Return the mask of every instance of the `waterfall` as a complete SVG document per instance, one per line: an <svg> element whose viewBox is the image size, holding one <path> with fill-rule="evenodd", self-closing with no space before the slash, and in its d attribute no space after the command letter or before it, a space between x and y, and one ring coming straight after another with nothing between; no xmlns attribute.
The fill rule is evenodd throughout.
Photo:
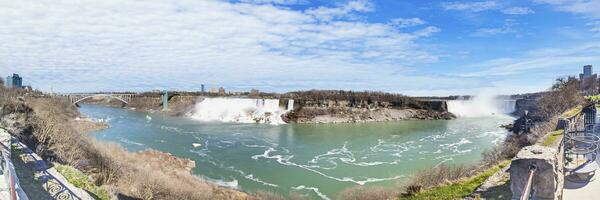
<svg viewBox="0 0 600 200"><path fill-rule="evenodd" d="M294 108L294 101L293 99L289 99L288 101L287 108L287 112L289 112L293 110Z"/></svg>
<svg viewBox="0 0 600 200"><path fill-rule="evenodd" d="M190 115L191 118L202 121L218 121L225 122L248 123L285 124L280 115L284 114L290 110L290 106L286 109L279 106L279 99L260 99L238 98L207 98L196 104ZM293 100L292 102L292 108L293 106Z"/></svg>
<svg viewBox="0 0 600 200"><path fill-rule="evenodd" d="M453 100L447 101L448 111L454 114L459 117L478 117L489 116L499 114L507 114L511 113L515 111L516 101L509 99L498 98L492 95L484 95L480 96L476 96L468 100Z"/></svg>

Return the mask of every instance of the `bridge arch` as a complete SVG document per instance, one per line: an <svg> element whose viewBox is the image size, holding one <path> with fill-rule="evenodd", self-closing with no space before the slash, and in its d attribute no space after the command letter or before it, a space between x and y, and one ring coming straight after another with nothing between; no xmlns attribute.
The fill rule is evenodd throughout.
<svg viewBox="0 0 600 200"><path fill-rule="evenodd" d="M114 99L118 100L124 103L125 104L129 104L129 102L128 102L122 98L118 96L109 94L93 94L95 95L91 95L85 96L74 101L73 102L73 103L71 104L76 105L81 102L88 99L96 97L102 97Z"/></svg>

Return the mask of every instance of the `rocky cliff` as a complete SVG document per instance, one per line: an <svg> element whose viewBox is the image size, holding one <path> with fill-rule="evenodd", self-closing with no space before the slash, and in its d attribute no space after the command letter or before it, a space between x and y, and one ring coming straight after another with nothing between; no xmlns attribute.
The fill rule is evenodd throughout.
<svg viewBox="0 0 600 200"><path fill-rule="evenodd" d="M294 105L294 109L283 116L284 121L296 123L338 123L361 122L373 122L390 121L414 119L424 120L441 119L452 119L456 117L447 111L447 106L445 101L437 101L417 100L407 104L401 104L393 102L385 101L351 100L297 100Z"/></svg>

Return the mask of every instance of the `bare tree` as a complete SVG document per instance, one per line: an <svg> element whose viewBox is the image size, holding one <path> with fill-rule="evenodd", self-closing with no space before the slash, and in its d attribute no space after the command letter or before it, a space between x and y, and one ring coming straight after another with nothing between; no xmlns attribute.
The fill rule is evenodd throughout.
<svg viewBox="0 0 600 200"><path fill-rule="evenodd" d="M564 112L573 107L581 104L585 101L583 97L580 92L580 82L574 77L557 78L551 89L549 92L543 95L539 102L539 110L536 114L544 119L549 119L553 116L557 115Z"/></svg>

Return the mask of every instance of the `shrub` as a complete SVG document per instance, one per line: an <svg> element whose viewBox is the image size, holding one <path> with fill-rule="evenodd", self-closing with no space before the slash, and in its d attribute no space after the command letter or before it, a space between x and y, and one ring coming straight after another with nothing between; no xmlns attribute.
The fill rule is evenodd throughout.
<svg viewBox="0 0 600 200"><path fill-rule="evenodd" d="M381 187L371 187L359 186L355 187L346 189L339 193L338 199L349 200L387 200L396 199L399 194L397 188Z"/></svg>
<svg viewBox="0 0 600 200"><path fill-rule="evenodd" d="M478 172L478 168L474 166L460 165L448 165L442 164L433 168L416 172L410 180L407 187L419 188L429 188L456 181L462 178L471 176Z"/></svg>
<svg viewBox="0 0 600 200"><path fill-rule="evenodd" d="M51 97L47 98L27 98L23 101L18 101L13 97L0 102L0 122L9 123L13 126L17 127L13 133L34 150L47 161L53 161L75 167L91 177L95 186L106 185L116 190L116 192L129 197L144 199L245 199L252 198L242 193L217 187L203 181L191 174L188 170L173 164L172 155L154 157L146 152L132 153L115 144L97 142L83 133L78 132L72 127L70 122L80 113L65 99ZM81 179L72 179L76 183L85 188L91 186L83 183ZM15 121L17 115L22 117Z"/></svg>

